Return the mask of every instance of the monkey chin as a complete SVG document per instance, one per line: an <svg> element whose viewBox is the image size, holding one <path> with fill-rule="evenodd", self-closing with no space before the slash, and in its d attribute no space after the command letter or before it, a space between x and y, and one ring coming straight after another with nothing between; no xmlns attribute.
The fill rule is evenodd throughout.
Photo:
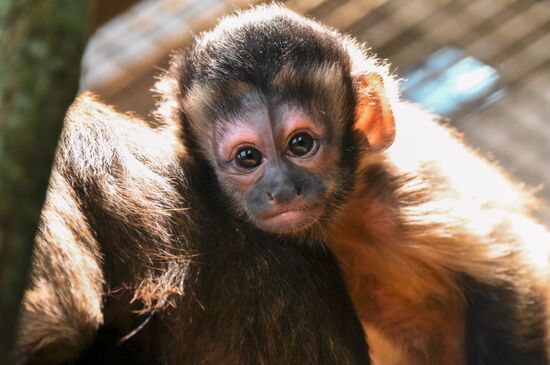
<svg viewBox="0 0 550 365"><path fill-rule="evenodd" d="M271 215L257 216L253 219L254 224L259 228L267 232L280 235L300 235L304 233L319 221L322 214L321 210L311 210L288 209Z"/></svg>

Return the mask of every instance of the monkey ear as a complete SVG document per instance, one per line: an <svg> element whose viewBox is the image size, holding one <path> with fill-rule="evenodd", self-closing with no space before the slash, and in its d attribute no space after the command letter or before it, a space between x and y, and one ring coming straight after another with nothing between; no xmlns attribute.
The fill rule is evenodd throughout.
<svg viewBox="0 0 550 365"><path fill-rule="evenodd" d="M393 142L395 135L395 126L393 114L384 86L382 77L374 73L360 75L356 78L358 94L357 99L357 104L355 112L355 118L354 129L366 138L370 148L376 151L380 151L389 147Z"/></svg>

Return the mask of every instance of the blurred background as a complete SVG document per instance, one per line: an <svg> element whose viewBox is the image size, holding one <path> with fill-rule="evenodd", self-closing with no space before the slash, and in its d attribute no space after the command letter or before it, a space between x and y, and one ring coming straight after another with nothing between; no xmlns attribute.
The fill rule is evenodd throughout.
<svg viewBox="0 0 550 365"><path fill-rule="evenodd" d="M492 159L496 160L538 192L539 197L550 200L550 0L290 0L281 2L291 9L314 18L366 42L378 56L391 62L393 71L402 79L403 98L414 100L439 114L450 118L452 125L464 133L466 140ZM148 119L154 106L150 90L159 72L166 68L170 51L188 41L192 35L211 27L219 17L236 9L245 8L260 1L216 0L150 0L113 2L105 0L97 4L96 31L86 47L80 86L82 90L92 90L122 111L133 111Z"/></svg>

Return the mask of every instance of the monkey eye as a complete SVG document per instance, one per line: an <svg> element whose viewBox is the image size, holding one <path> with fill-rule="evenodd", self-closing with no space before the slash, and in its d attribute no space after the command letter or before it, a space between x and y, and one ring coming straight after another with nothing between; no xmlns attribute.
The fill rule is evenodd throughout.
<svg viewBox="0 0 550 365"><path fill-rule="evenodd" d="M291 138L288 144L288 149L292 155L297 156L303 156L310 152L314 148L316 143L314 138L308 134L303 132L295 135Z"/></svg>
<svg viewBox="0 0 550 365"><path fill-rule="evenodd" d="M261 152L254 148L250 147L246 147L238 150L236 154L235 162L239 167L247 169L252 169L260 165L262 161L262 156Z"/></svg>

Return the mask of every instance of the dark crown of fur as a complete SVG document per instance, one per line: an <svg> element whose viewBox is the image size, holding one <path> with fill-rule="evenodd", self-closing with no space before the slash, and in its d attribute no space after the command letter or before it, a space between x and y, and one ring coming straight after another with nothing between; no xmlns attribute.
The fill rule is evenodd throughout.
<svg viewBox="0 0 550 365"><path fill-rule="evenodd" d="M204 33L194 41L190 48L179 56L179 87L180 95L185 96L185 92L195 83L207 83L213 87L223 88L224 84L229 84L240 81L253 85L263 92L268 92L270 82L283 66L290 65L297 70L304 69L323 64L336 64L348 59L346 53L334 32L279 6L262 6L224 19L212 31Z"/></svg>

